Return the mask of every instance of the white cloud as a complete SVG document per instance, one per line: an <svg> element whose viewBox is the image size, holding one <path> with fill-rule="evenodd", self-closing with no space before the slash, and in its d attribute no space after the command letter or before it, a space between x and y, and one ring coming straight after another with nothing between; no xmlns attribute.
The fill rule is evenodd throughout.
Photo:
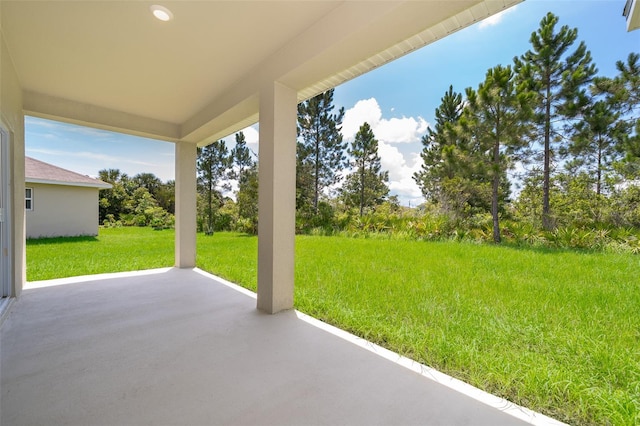
<svg viewBox="0 0 640 426"><path fill-rule="evenodd" d="M418 153L411 153L409 162L405 157L396 147L381 141L379 144L379 154L381 158L382 170L389 170L389 186L391 194L398 196L402 204L410 204L414 206L424 201L421 192L419 188L413 179L413 174L421 169L422 164L422 160Z"/></svg>
<svg viewBox="0 0 640 426"><path fill-rule="evenodd" d="M42 154L48 156L59 156L64 158L73 157L85 160L116 164L128 164L144 166L154 166L156 163L138 160L124 156L116 156L100 153L90 152L84 151L72 152L60 150L40 148L26 148L26 153L31 154Z"/></svg>
<svg viewBox="0 0 640 426"><path fill-rule="evenodd" d="M49 120L39 118L30 116L25 116L25 126L28 126L33 133L39 131L46 132L39 137L46 137L53 138L57 134L61 133L74 134L93 139L109 139L114 137L114 133L99 129Z"/></svg>
<svg viewBox="0 0 640 426"><path fill-rule="evenodd" d="M392 195L397 195L403 205L410 204L414 206L424 201L421 192L412 177L414 172L418 171L421 167L422 161L418 152L413 152L405 155L394 144L417 144L416 151L420 150L419 142L427 130L428 122L421 117L384 118L380 107L375 97L365 100L360 100L351 108L345 111L342 128L342 133L345 140L351 142L362 124L366 121L370 125L376 138L379 142L378 148L381 159L382 169L389 171L389 185Z"/></svg>
<svg viewBox="0 0 640 426"><path fill-rule="evenodd" d="M258 151L259 143L259 127L257 123L255 125L248 127L243 130L248 147L257 155Z"/></svg>
<svg viewBox="0 0 640 426"><path fill-rule="evenodd" d="M245 137L248 146L253 152L257 154L258 150L259 132L258 127L258 123L241 130ZM235 133L228 136L223 139L228 147L233 148L235 145Z"/></svg>
<svg viewBox="0 0 640 426"><path fill-rule="evenodd" d="M392 143L409 143L418 142L426 132L428 125L427 121L420 117L415 118L411 117L393 118L387 119L382 117L382 111L375 97L365 100L361 100L356 103L353 108L346 110L342 126L342 133L345 140L352 141L361 126L366 122L370 125L377 140L381 142Z"/></svg>
<svg viewBox="0 0 640 426"><path fill-rule="evenodd" d="M497 25L503 20L504 16L515 11L517 8L517 6L513 6L489 17L483 20L479 24L479 29L483 29L489 27Z"/></svg>
<svg viewBox="0 0 640 426"><path fill-rule="evenodd" d="M257 156L259 144L259 127L258 123L238 131L237 133L241 132L245 135L245 140L249 149ZM223 191L223 196L232 198L235 202L236 198L236 194L239 188L239 182L235 179L229 179L224 182L231 186L230 190ZM234 133L224 138L223 139L230 152L235 146L235 133ZM238 170L237 166L234 166L234 170ZM258 160L255 156L253 160Z"/></svg>
<svg viewBox="0 0 640 426"><path fill-rule="evenodd" d="M370 98L370 99L358 101L353 107L345 111L342 126L342 133L344 138L349 141L353 140L361 125L366 121L374 130L375 135L375 129L382 118L382 112L375 98Z"/></svg>
<svg viewBox="0 0 640 426"><path fill-rule="evenodd" d="M259 131L258 124L254 124L254 125L248 127L242 130L245 136L245 138L248 144L257 144L259 139Z"/></svg>
<svg viewBox="0 0 640 426"><path fill-rule="evenodd" d="M392 118L388 120L383 119L379 122L374 131L377 139L389 143L407 143L418 142L427 131L428 123L421 117L416 118L410 117L404 117L402 118Z"/></svg>

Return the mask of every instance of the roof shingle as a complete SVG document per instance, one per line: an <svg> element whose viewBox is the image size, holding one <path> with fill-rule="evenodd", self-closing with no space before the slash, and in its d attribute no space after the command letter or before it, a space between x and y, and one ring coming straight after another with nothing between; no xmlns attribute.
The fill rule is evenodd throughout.
<svg viewBox="0 0 640 426"><path fill-rule="evenodd" d="M25 182L40 183L61 184L73 186L86 186L102 188L111 188L111 185L100 180L65 169L53 165L30 157L25 157Z"/></svg>

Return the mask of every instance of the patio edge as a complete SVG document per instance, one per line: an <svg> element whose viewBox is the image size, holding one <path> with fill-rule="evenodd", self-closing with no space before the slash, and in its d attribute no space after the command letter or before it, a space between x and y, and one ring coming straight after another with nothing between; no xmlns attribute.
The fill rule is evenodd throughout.
<svg viewBox="0 0 640 426"><path fill-rule="evenodd" d="M463 381L452 377L433 368L401 355L353 334L296 310L293 310L297 318L313 326L351 343L398 365L410 370L473 399L528 423L538 426L554 426L567 424L542 414L534 411L482 390ZM171 270L181 268L168 267L147 270L98 274L29 282L25 285L24 289L33 289L91 281L140 276L165 273ZM208 272L196 267L197 268L184 268L206 277L254 299L258 299L256 293Z"/></svg>

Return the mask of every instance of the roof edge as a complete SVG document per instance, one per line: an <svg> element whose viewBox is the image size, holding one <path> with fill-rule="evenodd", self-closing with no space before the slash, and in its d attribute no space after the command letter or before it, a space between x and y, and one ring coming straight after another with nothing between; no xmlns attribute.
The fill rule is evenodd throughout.
<svg viewBox="0 0 640 426"><path fill-rule="evenodd" d="M95 183L75 182L57 181L55 180L41 179L25 177L25 183L47 184L52 185L66 186L85 187L103 189L108 189L112 188L112 185L108 183L100 181Z"/></svg>

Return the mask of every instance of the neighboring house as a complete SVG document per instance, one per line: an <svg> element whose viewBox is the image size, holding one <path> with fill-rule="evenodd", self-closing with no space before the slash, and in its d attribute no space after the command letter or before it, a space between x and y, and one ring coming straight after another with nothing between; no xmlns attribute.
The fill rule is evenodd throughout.
<svg viewBox="0 0 640 426"><path fill-rule="evenodd" d="M25 157L25 198L26 220L26 238L70 236L94 236L98 234L98 210L99 190L111 188L111 184L61 168L29 157Z"/></svg>
<svg viewBox="0 0 640 426"><path fill-rule="evenodd" d="M627 21L627 31L631 31L633 30L640 29L640 5L638 0L627 0L623 11L623 15Z"/></svg>

